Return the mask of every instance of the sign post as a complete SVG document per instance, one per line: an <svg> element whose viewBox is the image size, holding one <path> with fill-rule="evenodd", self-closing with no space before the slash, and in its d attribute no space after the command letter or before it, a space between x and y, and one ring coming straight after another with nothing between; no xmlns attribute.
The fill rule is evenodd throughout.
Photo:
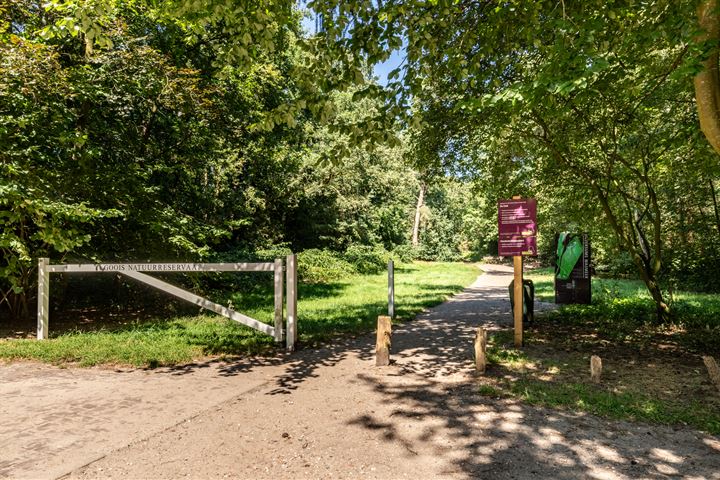
<svg viewBox="0 0 720 480"><path fill-rule="evenodd" d="M517 196L510 200L498 200L498 252L500 256L512 256L514 269L514 287L513 291L514 305L513 315L514 323L514 341L515 347L521 347L523 343L523 330L522 326L523 316L524 287L523 282L523 256L537 255L536 237L537 233L537 204L536 199L523 199Z"/></svg>
<svg viewBox="0 0 720 480"><path fill-rule="evenodd" d="M513 316L514 332L514 344L516 348L523 347L523 309L524 305L523 284L523 257L518 255L513 257L514 277L514 286L513 290L514 304Z"/></svg>

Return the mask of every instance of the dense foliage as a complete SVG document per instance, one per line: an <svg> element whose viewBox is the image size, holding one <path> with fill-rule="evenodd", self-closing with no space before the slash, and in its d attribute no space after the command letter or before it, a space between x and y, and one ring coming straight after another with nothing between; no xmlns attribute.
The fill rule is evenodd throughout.
<svg viewBox="0 0 720 480"><path fill-rule="evenodd" d="M436 166L463 170L478 178L488 201L518 193L539 197L545 250L550 251L548 237L561 228L591 231L602 264L628 267L643 280L663 319L671 312L663 289L691 280L707 285L718 262L718 222L715 184L718 174L718 159L699 130L697 103L703 113L703 88L698 88L699 71L717 80L717 3L704 1L699 24L694 1L659 0L648 2L617 1L563 2L550 1L470 2L385 2L374 4L318 0L311 5L323 12L327 36L334 49L352 51L368 58L381 58L386 50L403 42L404 61L392 76L390 103L402 104L412 100L414 121L424 126L417 136L422 157ZM713 99L720 98L719 86Z"/></svg>
<svg viewBox="0 0 720 480"><path fill-rule="evenodd" d="M300 114L268 131L264 126L269 113L301 94L291 74L301 57L294 43L300 33L299 18L274 29L273 50L257 51L250 62L237 67L222 62L219 51L210 47L218 33L210 29L188 46L185 29L132 2L116 2L103 18L105 43L98 45L86 34L63 35L47 28L67 20L62 11L47 9L32 1L14 1L0 11L0 231L0 302L14 314L28 315L37 257L49 256L55 260L191 260L217 258L244 260L277 244L293 250L323 248L348 253L351 271L377 271L379 258L386 263L388 254L375 255L408 242L416 185L415 172L406 164L404 146L387 147L370 152L345 145L342 136ZM337 117L356 122L374 108L371 100L360 105L337 93ZM337 154L340 148L348 160L342 165L322 161Z"/></svg>
<svg viewBox="0 0 720 480"><path fill-rule="evenodd" d="M73 0L43 4L29 0L8 0L0 6L0 195L2 302L16 313L26 309L37 257L102 259L249 258L261 251L304 250L309 263L333 265L331 277L350 271L374 271L391 253L399 258L456 260L494 252L496 200L517 194L539 198L542 260L551 259L553 233L562 229L591 232L598 269L642 278L663 319L670 314L669 292L681 286L714 289L714 271L720 267L720 226L716 190L720 163L699 129L696 104L703 104L697 74L717 68L716 32L701 19L718 20L716 1L704 0L700 24L693 0L556 2L438 1L373 2L318 0L307 3L322 25L313 35L302 31L300 15L292 2ZM396 49L405 57L384 89L367 75L372 64L386 59Z"/></svg>

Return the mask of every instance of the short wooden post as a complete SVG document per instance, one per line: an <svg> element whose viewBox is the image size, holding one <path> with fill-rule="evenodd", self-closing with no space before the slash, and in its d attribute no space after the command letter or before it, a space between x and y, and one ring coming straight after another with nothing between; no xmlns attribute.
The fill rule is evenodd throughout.
<svg viewBox="0 0 720 480"><path fill-rule="evenodd" d="M287 316L286 345L288 351L294 351L298 333L297 318L297 258L296 254L287 255L286 264Z"/></svg>
<svg viewBox="0 0 720 480"><path fill-rule="evenodd" d="M37 332L37 340L47 339L49 332L49 303L50 285L49 258L39 258L38 265L38 277Z"/></svg>
<svg viewBox="0 0 720 480"><path fill-rule="evenodd" d="M389 365L390 361L391 331L391 318L388 316L378 316L376 340L376 366L385 366Z"/></svg>
<svg viewBox="0 0 720 480"><path fill-rule="evenodd" d="M474 342L475 362L476 370L480 373L484 373L486 368L486 354L487 334L486 330L482 327L477 327L476 334Z"/></svg>
<svg viewBox="0 0 720 480"><path fill-rule="evenodd" d="M283 341L283 264L282 259L275 259L274 264L274 338L275 342L279 343Z"/></svg>
<svg viewBox="0 0 720 480"><path fill-rule="evenodd" d="M600 383L602 371L602 362L600 357L596 355L592 355L590 361L590 367L591 381L595 383Z"/></svg>
<svg viewBox="0 0 720 480"><path fill-rule="evenodd" d="M703 361L708 371L711 380L720 391L720 369L717 364L713 357L709 356L703 356Z"/></svg>
<svg viewBox="0 0 720 480"><path fill-rule="evenodd" d="M516 348L523 347L523 304L524 300L523 271L523 260L522 256L513 256L514 274L514 287L513 291L514 301L514 309L513 313L514 321L514 344Z"/></svg>
<svg viewBox="0 0 720 480"><path fill-rule="evenodd" d="M388 266L388 315L391 319L395 317L395 312L394 305L395 301L394 284L394 261L389 259Z"/></svg>

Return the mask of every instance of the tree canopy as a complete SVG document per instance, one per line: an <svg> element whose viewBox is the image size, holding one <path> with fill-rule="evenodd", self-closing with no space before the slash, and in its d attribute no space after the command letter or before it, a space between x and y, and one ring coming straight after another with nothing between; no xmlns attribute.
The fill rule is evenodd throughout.
<svg viewBox="0 0 720 480"><path fill-rule="evenodd" d="M707 105L700 95L703 76L717 77L715 22L719 16L714 1L701 4L699 24L694 13L695 2L662 1L646 2L437 2L338 3L313 2L322 12L334 48L346 48L372 59L381 59L384 51L403 40L406 56L389 86L398 102L413 100L413 115L425 125L422 143L436 161L474 158L474 170L482 175L497 174L498 165L505 156L507 170L528 171L534 184L526 192L560 196L565 202L576 201L576 211L586 219L602 218L620 249L628 253L656 302L661 318L670 312L657 278L663 268L663 253L669 246L664 223L682 188L680 179L700 174L699 183L712 185L717 173L717 162L696 126ZM702 126L711 144L710 121ZM714 100L720 92L716 81L712 88ZM693 79L698 107L693 106Z"/></svg>
<svg viewBox="0 0 720 480"><path fill-rule="evenodd" d="M1 273L5 303L31 287L33 258L46 255L97 258L203 257L279 246L342 250L356 244L392 249L417 244L415 254L425 258L460 258L492 251L496 199L516 194L538 196L545 230L540 244L547 254L555 230L580 229L593 232L601 264L635 272L644 280L662 318L669 316L672 281L693 278L702 285L703 265L720 265L720 218L716 198L719 140L718 10L715 0L592 1L364 1L315 0L303 6L320 19L318 32L302 31L302 12L294 2L108 0L8 1L0 5L0 215L4 220L0 244L6 264ZM372 66L389 58L395 50L404 58L384 88L372 80Z"/></svg>

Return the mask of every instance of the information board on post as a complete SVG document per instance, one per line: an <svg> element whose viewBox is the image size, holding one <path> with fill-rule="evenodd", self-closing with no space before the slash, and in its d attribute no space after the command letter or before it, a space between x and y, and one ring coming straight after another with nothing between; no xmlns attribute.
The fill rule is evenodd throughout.
<svg viewBox="0 0 720 480"><path fill-rule="evenodd" d="M524 300L523 263L523 256L537 255L537 245L536 241L537 231L537 199L529 198L522 199L518 196L511 199L498 201L498 252L500 256L512 256L514 269L512 298L514 302L513 314L514 332L514 342L516 349L523 346L523 304Z"/></svg>
<svg viewBox="0 0 720 480"><path fill-rule="evenodd" d="M555 276L555 304L591 304L591 245L589 237L586 233L579 234L567 232L555 234L556 257Z"/></svg>
<svg viewBox="0 0 720 480"><path fill-rule="evenodd" d="M498 200L498 256L537 256L537 201L533 198Z"/></svg>

